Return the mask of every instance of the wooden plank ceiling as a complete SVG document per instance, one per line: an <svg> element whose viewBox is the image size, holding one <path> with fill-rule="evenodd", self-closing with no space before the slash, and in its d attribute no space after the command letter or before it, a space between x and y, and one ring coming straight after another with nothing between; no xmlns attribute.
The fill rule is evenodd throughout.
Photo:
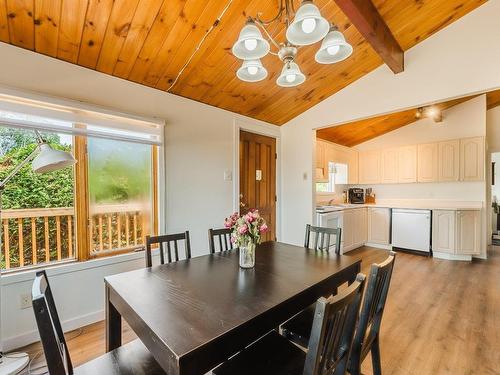
<svg viewBox="0 0 500 375"><path fill-rule="evenodd" d="M413 123L419 120L416 116L417 108L414 108L403 111L389 114L366 119L349 123L328 128L321 129L317 131L317 137L331 142L349 147L352 147L402 127ZM432 106L441 111L445 110L476 97L478 95L474 95L435 104ZM500 90L487 92L487 110L500 105Z"/></svg>
<svg viewBox="0 0 500 375"><path fill-rule="evenodd" d="M171 85L203 36L228 4L228 0L0 0L0 40L21 47L105 73L136 82L278 125L283 124L381 65L381 59L340 10L333 0L315 0L325 17L336 24L354 48L354 54L346 61L332 65L320 65L313 60L318 45L301 48L297 60L308 81L297 88L282 88L274 84L283 64L274 56L269 55L261 60L269 72L268 79L258 83L247 83L237 80L235 73L241 63L230 52L247 16L263 12L263 17L271 18L278 8L278 0L233 0L222 20L205 41L173 87ZM375 6L403 50L408 49L483 4L487 0L372 0ZM271 33L282 40L285 30L280 24L270 28Z"/></svg>

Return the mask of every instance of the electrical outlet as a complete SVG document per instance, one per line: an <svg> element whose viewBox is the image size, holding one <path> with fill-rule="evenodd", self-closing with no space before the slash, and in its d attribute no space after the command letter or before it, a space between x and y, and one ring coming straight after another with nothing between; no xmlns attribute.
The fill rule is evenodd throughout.
<svg viewBox="0 0 500 375"><path fill-rule="evenodd" d="M32 306L32 302L30 294L22 294L20 297L20 308L22 309L26 309L31 307Z"/></svg>

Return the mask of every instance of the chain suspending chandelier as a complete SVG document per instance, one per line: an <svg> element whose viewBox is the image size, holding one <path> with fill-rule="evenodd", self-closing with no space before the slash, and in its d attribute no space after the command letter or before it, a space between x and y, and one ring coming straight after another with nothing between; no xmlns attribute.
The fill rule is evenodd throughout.
<svg viewBox="0 0 500 375"><path fill-rule="evenodd" d="M314 56L317 63L324 64L331 64L344 60L352 54L353 48L345 39L344 35L339 31L335 25L331 25L321 14L319 8L310 0L303 0L298 10L295 11L293 0L280 0L279 11L272 19L266 20L262 18L262 13L258 13L256 17L249 17L232 49L232 53L244 62L237 72L238 79L248 82L256 82L265 79L269 73L259 60L270 53L279 57L283 64L282 70L275 82L281 87L292 87L302 84L306 78L295 61L300 47L314 44L322 40L322 44ZM286 40L281 43L275 40L268 31L266 27L277 22L286 24ZM267 39L263 37L261 30L266 34ZM276 50L271 50L271 43Z"/></svg>

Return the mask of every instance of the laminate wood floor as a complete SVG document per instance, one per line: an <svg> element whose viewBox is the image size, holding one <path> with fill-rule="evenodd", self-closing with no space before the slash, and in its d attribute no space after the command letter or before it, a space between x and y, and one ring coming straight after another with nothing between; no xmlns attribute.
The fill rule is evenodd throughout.
<svg viewBox="0 0 500 375"><path fill-rule="evenodd" d="M441 260L398 252L382 326L381 341L382 366L384 375L398 374L419 375L473 375L500 374L500 250L489 253L489 259L470 262L458 262ZM69 348L74 365L79 365L104 353L104 321L67 334ZM371 263L382 261L387 255L386 251L364 247L347 254L362 259L362 271L367 274ZM44 359L40 344L36 343L20 349L28 352L31 357L39 353L30 366L35 374L43 373ZM136 337L125 323L123 339L126 343ZM363 374L372 374L371 360L368 356L363 365Z"/></svg>

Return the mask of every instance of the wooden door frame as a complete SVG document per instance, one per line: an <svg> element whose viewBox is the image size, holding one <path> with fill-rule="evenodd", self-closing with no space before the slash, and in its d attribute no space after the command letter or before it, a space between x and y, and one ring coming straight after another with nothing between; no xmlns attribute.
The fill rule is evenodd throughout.
<svg viewBox="0 0 500 375"><path fill-rule="evenodd" d="M239 119L235 119L233 129L233 212L239 211L240 177L239 159L240 157L240 131L244 131L255 134L270 137L276 139L276 151L277 155L276 164L276 194L277 198L276 207L276 238L280 241L282 232L281 227L282 220L281 215L282 210L281 205L282 195L281 186L281 130L279 126L276 126L264 124L250 123Z"/></svg>

